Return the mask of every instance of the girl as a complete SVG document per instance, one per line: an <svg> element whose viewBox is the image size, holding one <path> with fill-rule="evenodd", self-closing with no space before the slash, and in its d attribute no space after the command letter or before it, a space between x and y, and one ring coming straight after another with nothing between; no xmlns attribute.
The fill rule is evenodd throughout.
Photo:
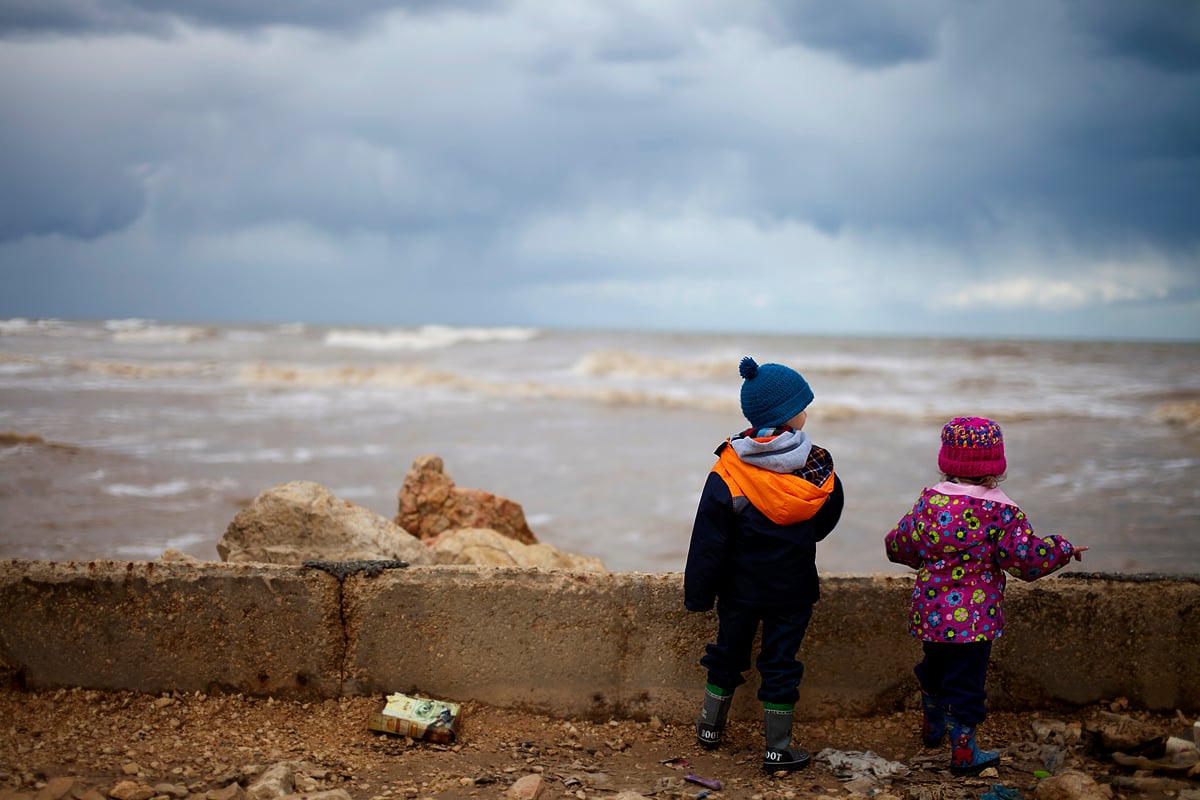
<svg viewBox="0 0 1200 800"><path fill-rule="evenodd" d="M1003 603L1006 573L1029 582L1054 572L1087 551L1058 536L1037 537L1023 511L996 485L1005 477L1006 465L1001 428L992 420L974 417L955 417L943 427L938 462L944 480L923 491L913 507L885 537L888 559L917 569L910 616L910 634L922 641L923 659L914 669L922 692L923 740L927 747L938 747L949 729L952 773L971 776L1000 763L999 753L977 749L974 729L985 719L985 679L993 640L1002 634L1004 625Z"/></svg>

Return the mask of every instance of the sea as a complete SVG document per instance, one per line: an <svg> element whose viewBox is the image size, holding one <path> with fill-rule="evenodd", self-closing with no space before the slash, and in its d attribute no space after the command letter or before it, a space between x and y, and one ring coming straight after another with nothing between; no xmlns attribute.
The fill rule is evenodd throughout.
<svg viewBox="0 0 1200 800"><path fill-rule="evenodd" d="M840 523L817 553L824 574L905 573L885 558L883 538L924 487L935 483L940 427L953 415L991 416L1004 428L1009 468L1003 490L1024 509L1038 534L1059 534L1089 549L1078 569L1096 573L1200 574L1200 343L1001 340L552 330L535 328L326 326L305 324L181 324L139 319L106 320L0 319L0 558L60 560L153 560L170 548L205 560L219 560L215 546L237 512L270 487L297 479L317 482L345 500L392 519L405 475L418 455L437 454L455 485L495 493L520 504L536 537L563 551L599 558L610 571L677 572L684 568L696 503L718 445L747 426L738 405L740 358L783 363L800 371L815 389L806 430L831 452L845 487L846 505Z"/></svg>

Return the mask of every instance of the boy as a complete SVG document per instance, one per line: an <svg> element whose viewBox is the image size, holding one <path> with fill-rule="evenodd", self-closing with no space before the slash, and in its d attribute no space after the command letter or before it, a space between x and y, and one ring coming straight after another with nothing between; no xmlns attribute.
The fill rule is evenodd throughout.
<svg viewBox="0 0 1200 800"><path fill-rule="evenodd" d="M819 594L815 546L835 528L843 508L843 490L828 451L814 445L803 429L814 393L799 372L777 363L758 364L748 356L741 361L741 409L752 427L729 439L716 450L717 461L707 479L697 509L685 571L685 608L704 613L716 605L718 620L717 642L708 645L700 664L708 670L702 712L696 724L698 744L709 749L719 745L735 688L745 682L742 673L750 668L753 639L762 625L762 641L756 664L761 680L757 698L763 703L766 746L762 768L771 771L804 769L810 762L807 750L790 748L793 714L804 666L796 657Z"/></svg>

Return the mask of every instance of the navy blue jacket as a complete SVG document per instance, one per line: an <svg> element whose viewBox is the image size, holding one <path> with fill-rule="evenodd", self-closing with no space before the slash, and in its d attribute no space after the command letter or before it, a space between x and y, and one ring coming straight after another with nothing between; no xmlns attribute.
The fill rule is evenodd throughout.
<svg viewBox="0 0 1200 800"><path fill-rule="evenodd" d="M698 505L685 571L685 607L693 612L713 609L716 598L740 607L767 610L787 610L810 606L819 599L819 580L815 563L816 545L834 529L842 513L844 496L840 478L834 473L834 487L821 508L809 519L789 525L776 524L743 498L739 498L740 512L736 510L733 496L724 479L715 471L709 474Z"/></svg>

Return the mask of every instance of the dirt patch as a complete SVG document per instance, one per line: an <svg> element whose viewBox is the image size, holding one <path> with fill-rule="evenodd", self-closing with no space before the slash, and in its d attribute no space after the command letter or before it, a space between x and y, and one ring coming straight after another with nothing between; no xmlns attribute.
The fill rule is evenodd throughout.
<svg viewBox="0 0 1200 800"><path fill-rule="evenodd" d="M997 783L1031 795L1038 781L1035 771L1081 770L1103 785L1134 772L1111 761L1092 732L1114 710L1130 716L1144 733L1172 737L1191 727L1181 714L1134 713L1111 704L1056 714L995 714L979 729L980 745L1001 749L1004 760L996 775L970 779L954 778L946 770L947 750L925 750L919 743L917 711L797 724L794 743L809 749L815 759L810 769L789 775L771 775L760 769L763 743L760 724L736 720L726 732L726 745L713 753L696 747L692 725L658 722L564 720L463 702L460 738L448 746L367 731L367 715L381 706L383 698L361 697L310 703L222 695L109 693L76 689L51 692L0 691L0 800L16 797L43 800L105 800L123 781L124 800L237 800L270 765L295 761L298 793L342 789L354 800L499 798L520 778L540 775L543 799L565 797L587 800L628 792L655 797L697 798L706 788L684 779L689 774L722 782L710 799L789 800L793 797L866 795L924 800L977 797ZM816 756L825 749L874 753L885 761L903 763L909 771L888 781L849 781ZM1118 785L1115 795L1165 798L1200 788L1198 780L1185 781L1142 794Z"/></svg>

